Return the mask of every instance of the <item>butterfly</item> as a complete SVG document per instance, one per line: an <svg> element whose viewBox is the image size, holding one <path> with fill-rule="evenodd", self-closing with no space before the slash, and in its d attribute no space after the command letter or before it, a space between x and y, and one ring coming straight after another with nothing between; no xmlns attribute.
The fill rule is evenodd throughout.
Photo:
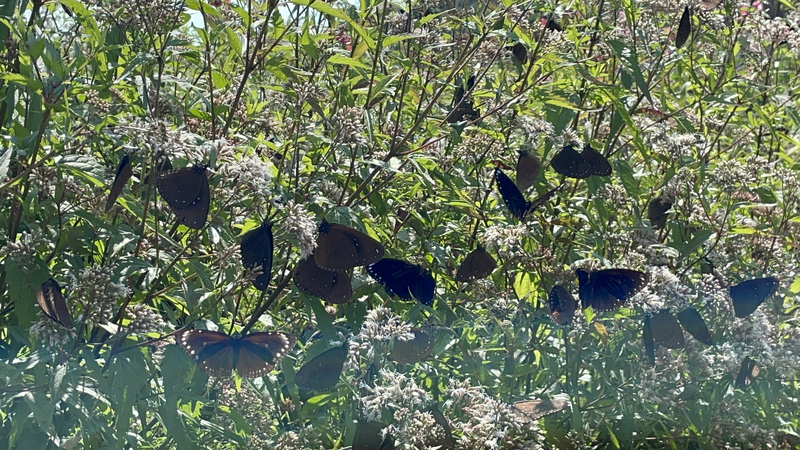
<svg viewBox="0 0 800 450"><path fill-rule="evenodd" d="M347 270L355 267L368 265L376 262L383 258L385 251L382 244L365 233L340 224L330 224L324 218L318 228L319 235L317 239L317 246L314 253L314 259L319 267L326 270L336 271Z"/></svg>
<svg viewBox="0 0 800 450"><path fill-rule="evenodd" d="M388 434L383 438L382 430L389 425L374 421L368 422L361 422L357 425L352 445L352 450L395 450L394 439Z"/></svg>
<svg viewBox="0 0 800 450"><path fill-rule="evenodd" d="M174 170L170 158L163 152L159 152L156 156L156 174L159 175L164 172ZM150 176L148 175L144 178L143 182L144 186L149 184Z"/></svg>
<svg viewBox="0 0 800 450"><path fill-rule="evenodd" d="M488 277L494 271L497 266L495 259L479 244L476 249L471 252L464 260L458 270L456 275L456 279L461 282L468 282L476 279Z"/></svg>
<svg viewBox="0 0 800 450"><path fill-rule="evenodd" d="M526 191L533 183L538 176L543 165L536 155L531 154L526 151L521 151L520 150L516 168L516 186L521 191Z"/></svg>
<svg viewBox="0 0 800 450"><path fill-rule="evenodd" d="M522 422L527 423L535 421L544 416L555 413L564 409L570 404L567 400L559 399L544 399L540 400L531 400L515 402L512 406L512 411Z"/></svg>
<svg viewBox="0 0 800 450"><path fill-rule="evenodd" d="M528 59L528 54L525 45L520 42L518 42L511 46L506 47L506 49L510 49L512 54L514 58L518 63L523 64L527 63Z"/></svg>
<svg viewBox="0 0 800 450"><path fill-rule="evenodd" d="M437 426L434 437L425 442L426 448L435 448L439 450L456 450L456 442L452 435L452 430L446 417L435 407L432 407L426 410L428 412L432 415Z"/></svg>
<svg viewBox="0 0 800 450"><path fill-rule="evenodd" d="M341 304L347 303L352 297L352 289L349 277L347 273L343 271L330 271L319 268L312 255L298 263L293 276L294 283L300 290L307 294L320 298L325 301L330 303Z"/></svg>
<svg viewBox="0 0 800 450"><path fill-rule="evenodd" d="M208 179L206 173L207 166L201 165L196 165L191 168L183 168L162 173L158 178L158 190L180 221L188 227L194 229L200 229L205 225L210 205L210 193Z"/></svg>
<svg viewBox="0 0 800 450"><path fill-rule="evenodd" d="M342 345L325 351L304 364L295 375L295 383L300 389L323 391L333 388L339 381L348 352L348 346Z"/></svg>
<svg viewBox="0 0 800 450"><path fill-rule="evenodd" d="M652 227L656 229L662 229L666 226L666 222L668 217L667 213L671 208L673 203L667 196L662 195L652 199L648 204L648 218Z"/></svg>
<svg viewBox="0 0 800 450"><path fill-rule="evenodd" d="M685 44L690 36L691 32L691 17L690 12L688 6L686 6L681 17L678 28L675 41L676 47L678 50Z"/></svg>
<svg viewBox="0 0 800 450"><path fill-rule="evenodd" d="M545 28L552 31L556 31L560 32L564 30L562 28L554 19L550 18L547 21Z"/></svg>
<svg viewBox="0 0 800 450"><path fill-rule="evenodd" d="M495 168L494 172L499 192L505 204L513 216L520 220L524 220L529 215L549 200L556 193L560 186L552 189L532 201L527 201L519 189L501 169Z"/></svg>
<svg viewBox="0 0 800 450"><path fill-rule="evenodd" d="M467 82L467 87L466 91L461 85L457 86L454 93L454 108L448 115L445 120L449 123L454 123L466 120L476 120L480 115L479 111L475 110L473 101L470 99L464 99L465 93L472 90L475 82L475 76L470 76Z"/></svg>
<svg viewBox="0 0 800 450"><path fill-rule="evenodd" d="M690 307L681 311L677 314L677 318L683 328L687 331L697 340L707 345L713 345L713 339L705 322L696 309Z"/></svg>
<svg viewBox="0 0 800 450"><path fill-rule="evenodd" d="M273 242L272 223L265 221L260 226L249 231L242 237L241 246L241 257L244 268L252 269L257 266L261 266L263 272L256 277L253 283L256 288L263 291L267 288L269 284L273 257Z"/></svg>
<svg viewBox="0 0 800 450"><path fill-rule="evenodd" d="M593 175L604 176L608 176L612 174L612 168L607 159L600 153L586 143L582 153L579 153L570 145L565 146L560 152L555 155L551 161L552 168L558 173L570 178L583 179L587 178Z"/></svg>
<svg viewBox="0 0 800 450"><path fill-rule="evenodd" d="M553 321L559 325L564 326L570 324L574 316L577 306L577 302L567 289L560 285L556 285L551 289L548 300Z"/></svg>
<svg viewBox="0 0 800 450"><path fill-rule="evenodd" d="M241 337L237 334L230 336L225 333L207 330L190 330L182 333L177 337L177 342L195 361L201 370L212 376L219 377L226 377L230 375L232 370L236 370L242 378L254 378L263 376L270 372L293 348L296 340L295 336L279 332L254 332Z"/></svg>
<svg viewBox="0 0 800 450"><path fill-rule="evenodd" d="M654 339L652 328L650 315L646 315L644 319L644 323L642 335L643 337L643 343L646 353L651 364L655 364Z"/></svg>
<svg viewBox="0 0 800 450"><path fill-rule="evenodd" d="M650 319L651 332L655 342L667 348L674 349L681 348L685 346L683 331L678 321L675 316L665 309L653 315Z"/></svg>
<svg viewBox="0 0 800 450"><path fill-rule="evenodd" d="M123 156L117 169L114 181L111 188L106 204L105 209L106 212L111 209L122 192L128 180L132 177L133 173L130 162L129 156L127 154Z"/></svg>
<svg viewBox="0 0 800 450"><path fill-rule="evenodd" d="M36 294L36 300L45 315L55 322L67 328L73 328L73 323L65 299L56 281L51 278L42 283Z"/></svg>
<svg viewBox="0 0 800 450"><path fill-rule="evenodd" d="M411 331L414 335L414 339L406 340L394 339L392 349L389 354L389 358L394 361L399 363L412 364L422 361L428 357L433 350L434 346L434 341L430 334L417 327L412 327Z"/></svg>
<svg viewBox="0 0 800 450"><path fill-rule="evenodd" d="M592 306L595 311L612 311L623 305L626 301L637 293L646 285L649 280L648 274L630 269L608 269L591 272L584 269L579 269L575 271L579 281L579 294L582 310Z"/></svg>
<svg viewBox="0 0 800 450"><path fill-rule="evenodd" d="M735 314L736 317L741 318L745 317L753 313L765 300L776 292L781 282L776 277L766 277L745 281L730 287L730 296L732 300Z"/></svg>
<svg viewBox="0 0 800 450"><path fill-rule="evenodd" d="M748 356L743 361L739 372L735 381L734 386L741 389L751 384L756 378L760 372L760 368L756 362Z"/></svg>
<svg viewBox="0 0 800 450"><path fill-rule="evenodd" d="M431 274L423 267L400 260L388 258L384 258L376 263L368 266L367 270L371 277L383 284L387 293L391 296L396 295L404 300L411 300L412 296L428 307L432 305L436 284Z"/></svg>

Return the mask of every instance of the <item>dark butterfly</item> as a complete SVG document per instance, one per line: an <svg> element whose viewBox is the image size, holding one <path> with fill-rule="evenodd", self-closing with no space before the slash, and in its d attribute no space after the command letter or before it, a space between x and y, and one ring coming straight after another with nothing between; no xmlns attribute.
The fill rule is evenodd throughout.
<svg viewBox="0 0 800 450"><path fill-rule="evenodd" d="M675 316L665 309L654 315L650 318L651 332L655 342L667 348L674 349L681 348L685 346L683 331L678 321Z"/></svg>
<svg viewBox="0 0 800 450"><path fill-rule="evenodd" d="M662 229L666 226L666 222L668 217L667 211L671 209L673 203L667 196L662 195L652 199L648 205L648 218L652 227L656 229Z"/></svg>
<svg viewBox="0 0 800 450"><path fill-rule="evenodd" d="M52 320L61 325L67 328L73 328L73 323L65 299L56 281L51 278L42 283L36 294L36 299L44 314Z"/></svg>
<svg viewBox="0 0 800 450"><path fill-rule="evenodd" d="M315 249L314 256L317 266L326 270L336 271L347 270L355 267L368 265L376 262L383 258L385 250L381 243L361 231L339 224L330 224L324 218L318 228L317 248Z"/></svg>
<svg viewBox="0 0 800 450"><path fill-rule="evenodd" d="M532 186L534 181L538 176L543 165L536 155L531 154L526 151L520 151L516 169L516 185L520 191L525 191Z"/></svg>
<svg viewBox="0 0 800 450"><path fill-rule="evenodd" d="M563 31L562 27L553 19L551 18L547 21L546 25L546 29L553 31L557 31L559 32Z"/></svg>
<svg viewBox="0 0 800 450"><path fill-rule="evenodd" d="M249 231L242 237L241 246L241 254L243 266L248 269L252 269L257 266L262 266L262 274L257 276L253 282L254 286L263 292L269 285L273 256L273 242L272 223L265 221L260 226Z"/></svg>
<svg viewBox="0 0 800 450"><path fill-rule="evenodd" d="M295 383L300 389L323 391L333 388L339 381L348 352L348 345L343 345L325 351L304 364L295 375Z"/></svg>
<svg viewBox="0 0 800 450"><path fill-rule="evenodd" d="M756 378L760 372L760 369L756 362L748 356L743 361L741 367L734 384L735 387L740 389L750 385Z"/></svg>
<svg viewBox="0 0 800 450"><path fill-rule="evenodd" d="M476 279L488 277L494 271L497 266L495 259L479 244L476 249L471 252L464 260L458 270L456 276L457 281L468 282Z"/></svg>
<svg viewBox="0 0 800 450"><path fill-rule="evenodd" d="M690 307L681 311L677 314L677 318L683 328L687 331L697 340L707 345L713 345L713 339L705 322L696 309Z"/></svg>
<svg viewBox="0 0 800 450"><path fill-rule="evenodd" d="M519 189L501 169L495 167L495 177L499 192L504 202L513 216L523 221L525 218L555 195L560 186L552 189L532 201L527 201Z"/></svg>
<svg viewBox="0 0 800 450"><path fill-rule="evenodd" d="M159 175L164 172L174 170L170 159L164 152L159 152L156 156L156 175ZM144 179L142 183L146 185L149 184L150 176L148 175Z"/></svg>
<svg viewBox="0 0 800 450"><path fill-rule="evenodd" d="M449 123L454 123L466 120L476 120L481 115L478 111L474 109L474 104L472 100L464 98L465 93L472 90L475 80L475 76L470 76L467 82L467 87L466 91L461 85L457 86L454 93L454 108L448 115L445 120Z"/></svg>
<svg viewBox="0 0 800 450"><path fill-rule="evenodd" d="M210 205L210 193L208 179L206 173L206 166L196 165L191 168L184 168L163 173L158 178L158 190L180 221L189 228L200 229L205 225Z"/></svg>
<svg viewBox="0 0 800 450"><path fill-rule="evenodd" d="M385 287L386 292L391 296L396 295L404 300L411 300L412 296L427 306L432 306L436 284L431 274L423 267L400 260L385 258L367 267L368 273Z"/></svg>
<svg viewBox="0 0 800 450"><path fill-rule="evenodd" d="M324 270L318 267L312 254L311 256L299 262L295 270L293 278L295 285L302 291L309 295L315 296L329 303L342 304L347 303L352 297L352 289L349 277L345 271L332 271Z"/></svg>
<svg viewBox="0 0 800 450"><path fill-rule="evenodd" d="M630 269L608 269L591 272L584 269L579 269L575 271L579 279L579 294L582 309L592 306L595 311L612 311L622 306L626 301L637 293L646 285L649 280L648 274Z"/></svg>
<svg viewBox="0 0 800 450"><path fill-rule="evenodd" d="M396 338L393 341L393 347L389 354L389 358L394 361L399 363L412 364L422 361L428 357L434 348L434 341L431 335L419 328L412 327L411 331L414 335L414 339L408 340L400 340Z"/></svg>
<svg viewBox="0 0 800 450"><path fill-rule="evenodd" d="M643 333L642 334L645 351L651 364L655 364L654 340L650 316L646 315L644 319Z"/></svg>
<svg viewBox="0 0 800 450"><path fill-rule="evenodd" d="M357 425L352 446L352 450L395 450L394 441L392 437L388 435L384 438L381 431L388 425L375 421L361 422Z"/></svg>
<svg viewBox="0 0 800 450"><path fill-rule="evenodd" d="M133 173L130 163L130 159L128 155L124 155L117 169L114 181L106 203L105 210L106 212L111 209L122 192L128 180L132 177Z"/></svg>
<svg viewBox="0 0 800 450"><path fill-rule="evenodd" d="M570 145L565 146L560 152L555 155L551 161L552 168L558 173L571 178L584 179L593 175L604 176L608 176L612 174L612 167L606 158L600 153L586 143L582 153L579 153Z"/></svg>
<svg viewBox="0 0 800 450"><path fill-rule="evenodd" d="M564 409L569 405L568 401L561 399L544 399L540 400L531 400L516 402L512 405L512 411L522 422L529 423L537 420L547 415L555 413Z"/></svg>
<svg viewBox="0 0 800 450"><path fill-rule="evenodd" d="M779 287L780 281L774 277L766 277L745 281L730 287L730 296L732 300L736 317L741 318L745 317L753 313L765 300L776 292Z"/></svg>
<svg viewBox="0 0 800 450"><path fill-rule="evenodd" d="M520 42L516 42L513 46L510 46L511 53L518 63L523 64L527 63L528 58L528 54L525 45Z"/></svg>
<svg viewBox="0 0 800 450"><path fill-rule="evenodd" d="M690 36L691 32L691 17L690 12L688 6L686 6L681 17L676 36L675 43L677 49L680 49L687 41Z"/></svg>
<svg viewBox="0 0 800 450"><path fill-rule="evenodd" d="M261 332L251 333L245 336L234 335L230 336L224 333L206 330L190 330L179 335L177 342L196 362L203 371L212 376L219 377L226 377L230 375L232 370L236 370L241 377L248 378L254 378L263 376L270 372L278 362L286 356L294 346L296 339L293 335L277 332Z"/></svg>
<svg viewBox="0 0 800 450"><path fill-rule="evenodd" d="M577 302L567 289L560 285L556 285L551 289L548 300L553 321L559 325L564 326L570 324L574 316L577 306Z"/></svg>
<svg viewBox="0 0 800 450"><path fill-rule="evenodd" d="M433 417L437 426L434 437L428 440L425 448L435 448L439 450L456 450L456 442L452 435L452 430L446 417L435 407L432 407L427 410Z"/></svg>

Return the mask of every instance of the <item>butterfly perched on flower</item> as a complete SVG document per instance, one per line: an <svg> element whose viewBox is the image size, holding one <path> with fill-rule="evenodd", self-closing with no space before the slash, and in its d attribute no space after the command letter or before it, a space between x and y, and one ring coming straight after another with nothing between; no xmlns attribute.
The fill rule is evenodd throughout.
<svg viewBox="0 0 800 450"><path fill-rule="evenodd" d="M612 174L612 167L606 158L600 153L586 143L582 152L577 152L572 145L567 145L552 158L551 163L551 167L558 173L571 178L584 179L594 175L601 176L608 176Z"/></svg>
<svg viewBox="0 0 800 450"><path fill-rule="evenodd" d="M266 289L269 284L273 258L273 243L272 222L264 221L262 225L247 232L243 237L240 245L242 262L245 268L252 269L257 266L261 266L263 272L256 277L253 283L256 288L262 291Z"/></svg>
<svg viewBox="0 0 800 450"><path fill-rule="evenodd" d="M368 272L372 278L383 284L387 293L392 296L396 295L405 301L415 298L428 307L432 305L436 286L435 280L427 270L420 266L396 259L384 258L378 262L367 267Z"/></svg>
<svg viewBox="0 0 800 450"><path fill-rule="evenodd" d="M524 220L534 211L546 203L549 199L553 197L560 187L560 185L548 191L534 200L528 201L514 182L499 168L495 168L494 173L500 195L509 210L513 216L520 220Z"/></svg>
<svg viewBox="0 0 800 450"><path fill-rule="evenodd" d="M358 266L365 266L376 262L383 258L385 251L382 244L367 234L347 226L339 224L333 224L323 219L318 228L319 235L317 239L317 244L314 254L314 259L318 267L331 271L341 271L351 269Z"/></svg>
<svg viewBox="0 0 800 450"><path fill-rule="evenodd" d="M590 272L584 269L575 270L579 280L579 294L582 310L592 306L595 311L611 311L620 307L643 288L649 280L649 276L644 272L628 269L613 268Z"/></svg>
<svg viewBox="0 0 800 450"><path fill-rule="evenodd" d="M731 286L729 291L732 301L736 317L741 318L748 316L754 312L763 302L777 291L780 285L780 280L774 277L768 277L744 281L733 286Z"/></svg>
<svg viewBox="0 0 800 450"><path fill-rule="evenodd" d="M348 352L348 346L342 345L327 350L308 361L299 369L295 375L295 383L300 389L309 390L324 391L333 388L339 381Z"/></svg>
<svg viewBox="0 0 800 450"><path fill-rule="evenodd" d="M210 192L206 165L196 165L192 167L186 167L161 173L158 178L158 189L161 196L167 203L178 218L180 222L192 229L201 229L205 225L210 205Z"/></svg>
<svg viewBox="0 0 800 450"><path fill-rule="evenodd" d="M36 299L44 314L53 321L67 328L73 328L73 323L66 301L57 282L51 278L42 283L36 294Z"/></svg>
<svg viewBox="0 0 800 450"><path fill-rule="evenodd" d="M467 282L487 277L494 271L497 266L495 259L487 252L483 246L478 245L477 248L466 256L458 270L456 276L457 281Z"/></svg>
<svg viewBox="0 0 800 450"><path fill-rule="evenodd" d="M263 376L270 372L291 350L294 346L296 339L293 335L280 332L256 332L241 336L237 333L231 336L221 332L206 330L189 330L178 335L177 342L195 361L200 369L212 376L219 377L228 377L234 369L243 378L255 378Z"/></svg>

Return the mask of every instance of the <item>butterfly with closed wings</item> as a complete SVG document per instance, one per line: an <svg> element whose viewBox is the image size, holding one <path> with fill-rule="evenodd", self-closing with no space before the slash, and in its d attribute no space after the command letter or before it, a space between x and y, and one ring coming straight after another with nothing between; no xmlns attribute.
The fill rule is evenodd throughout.
<svg viewBox="0 0 800 450"><path fill-rule="evenodd" d="M775 293L780 286L780 280L774 277L767 277L744 281L730 287L729 293L732 301L736 317L741 318L747 317L755 311L764 301Z"/></svg>
<svg viewBox="0 0 800 450"><path fill-rule="evenodd" d="M412 364L422 361L428 357L433 350L434 346L434 341L431 335L425 331L416 327L412 327L411 332L415 338L408 340L401 340L397 338L393 338L393 344L392 349L389 354L389 359L399 363Z"/></svg>
<svg viewBox="0 0 800 450"><path fill-rule="evenodd" d="M382 244L365 233L340 224L332 224L323 219L318 228L319 235L317 239L317 246L314 252L314 259L318 267L325 270L334 271L348 270L358 266L365 266L376 262L383 258L385 251Z"/></svg>
<svg viewBox="0 0 800 450"><path fill-rule="evenodd" d="M551 167L558 173L567 177L579 179L585 179L593 175L602 176L608 176L612 174L612 167L606 158L600 153L589 145L587 143L584 147L583 152L579 153L574 149L572 145L567 145L552 158L551 163Z"/></svg>
<svg viewBox="0 0 800 450"><path fill-rule="evenodd" d="M295 384L300 388L306 390L326 391L334 387L339 381L348 352L347 344L329 349L318 355L307 362L299 369L295 375Z"/></svg>
<svg viewBox="0 0 800 450"><path fill-rule="evenodd" d="M122 192L128 180L132 177L133 173L130 162L129 156L127 154L123 156L117 169L114 181L111 188L105 207L106 212L111 209Z"/></svg>
<svg viewBox="0 0 800 450"><path fill-rule="evenodd" d="M205 225L210 205L210 192L208 178L206 172L208 166L200 165L165 172L158 176L158 191L176 215L181 223L192 229L201 229Z"/></svg>
<svg viewBox="0 0 800 450"><path fill-rule="evenodd" d="M538 177L542 167L542 164L538 157L526 151L520 151L516 167L516 185L519 190L523 192L533 185L534 180Z"/></svg>
<svg viewBox="0 0 800 450"><path fill-rule="evenodd" d="M262 273L256 277L253 283L256 288L263 291L268 287L270 279L273 257L273 243L272 222L264 221L260 226L249 231L243 236L240 247L243 266L249 270L261 265Z"/></svg>
<svg viewBox="0 0 800 450"><path fill-rule="evenodd" d="M471 252L464 260L458 270L456 275L456 279L461 282L467 282L487 277L494 271L497 266L495 259L487 252L483 246L478 245L476 249Z"/></svg>
<svg viewBox="0 0 800 450"><path fill-rule="evenodd" d="M477 119L480 115L479 111L474 108L474 104L472 98L464 98L465 94L466 93L472 90L475 82L475 75L469 77L467 82L466 91L460 84L455 88L453 102L453 108L446 118L445 120L449 123L455 123L467 120L471 121Z"/></svg>
<svg viewBox="0 0 800 450"><path fill-rule="evenodd" d="M653 315L650 319L651 332L654 342L666 348L673 349L681 348L685 346L685 341L682 328L674 315L666 309Z"/></svg>
<svg viewBox="0 0 800 450"><path fill-rule="evenodd" d="M595 311L611 311L617 309L642 289L650 279L647 273L629 269L615 269L596 270L592 272L582 269L575 270L579 280L579 294L582 310L592 306Z"/></svg>
<svg viewBox="0 0 800 450"><path fill-rule="evenodd" d="M298 288L305 293L319 298L327 302L337 304L343 304L348 302L352 297L352 289L349 276L346 271L329 271L321 268L317 265L312 253L312 255L298 263L293 276L293 281Z"/></svg>
<svg viewBox="0 0 800 450"><path fill-rule="evenodd" d="M695 308L690 307L681 311L677 314L677 318L684 330L688 331L695 339L707 345L713 345L713 339L705 322L700 314Z"/></svg>
<svg viewBox="0 0 800 450"><path fill-rule="evenodd" d="M45 315L55 322L66 328L73 328L73 323L64 297L57 282L51 278L42 283L36 294L36 300Z"/></svg>
<svg viewBox="0 0 800 450"><path fill-rule="evenodd" d="M505 204L513 216L520 220L525 220L531 213L544 204L553 197L560 187L560 185L550 190L532 201L527 201L519 189L501 169L495 167L494 172L499 192Z"/></svg>
<svg viewBox="0 0 800 450"><path fill-rule="evenodd" d="M569 401L562 399L542 399L540 400L530 400L515 402L512 406L513 413L524 423L529 423L537 420L543 417L560 411L569 406Z"/></svg>
<svg viewBox="0 0 800 450"><path fill-rule="evenodd" d="M756 362L756 361L747 356L743 361L736 379L733 385L737 388L742 389L751 384L756 378L760 372L760 368Z"/></svg>
<svg viewBox="0 0 800 450"><path fill-rule="evenodd" d="M648 204L648 218L652 227L657 230L663 229L665 227L668 216L667 212L671 209L673 202L670 198L664 195L653 198Z"/></svg>
<svg viewBox="0 0 800 450"><path fill-rule="evenodd" d="M549 306L551 311L551 316L554 322L559 325L565 326L571 323L578 304L577 302L567 289L559 285L555 285L551 290L548 299Z"/></svg>
<svg viewBox="0 0 800 450"><path fill-rule="evenodd" d="M675 39L676 48L679 49L686 43L689 38L691 34L691 16L690 11L688 6L686 6L681 17Z"/></svg>
<svg viewBox="0 0 800 450"><path fill-rule="evenodd" d="M376 421L360 422L356 428L351 450L395 450L394 441L393 437L390 435L383 436L382 430L388 426L388 425Z"/></svg>
<svg viewBox="0 0 800 450"><path fill-rule="evenodd" d="M243 378L255 378L263 376L270 372L293 348L296 340L295 336L286 333L276 332L254 332L241 337L237 334L230 336L221 332L206 330L192 330L181 333L177 338L177 342L195 361L200 369L212 376L219 377L228 377L234 369Z"/></svg>
<svg viewBox="0 0 800 450"><path fill-rule="evenodd" d="M432 306L436 284L431 274L425 268L401 260L389 258L384 258L373 265L368 266L367 270L371 277L383 284L386 291L390 296L396 295L405 301L415 298L426 306Z"/></svg>

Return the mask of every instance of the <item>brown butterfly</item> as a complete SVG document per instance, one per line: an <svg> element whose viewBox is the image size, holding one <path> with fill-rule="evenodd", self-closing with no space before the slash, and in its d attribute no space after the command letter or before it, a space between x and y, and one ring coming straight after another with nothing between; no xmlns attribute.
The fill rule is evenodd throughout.
<svg viewBox="0 0 800 450"><path fill-rule="evenodd" d="M551 290L548 300L552 318L554 322L561 326L565 326L571 323L577 308L578 303L566 288L556 284Z"/></svg>
<svg viewBox="0 0 800 450"><path fill-rule="evenodd" d="M67 328L73 328L73 323L65 299L56 281L51 278L42 283L36 294L36 300L45 315L55 322Z"/></svg>
<svg viewBox="0 0 800 450"><path fill-rule="evenodd" d="M464 260L458 270L456 276L457 281L467 282L486 277L490 275L494 271L497 266L495 259L487 252L483 246L478 245L476 249L471 252Z"/></svg>
<svg viewBox="0 0 800 450"><path fill-rule="evenodd" d="M318 266L313 255L312 255L298 263L293 276L293 280L295 284L299 289L307 294L320 298L327 302L337 304L343 304L349 302L352 297L352 289L349 275L344 271L334 271L324 270Z"/></svg>
<svg viewBox="0 0 800 450"><path fill-rule="evenodd" d="M181 333L177 338L177 342L195 361L200 368L209 375L217 377L226 377L230 375L232 370L236 370L242 378L254 378L263 376L270 372L293 348L296 340L295 336L289 334L277 332L257 332L242 336L236 334L232 336L219 332L207 330L192 330Z"/></svg>
<svg viewBox="0 0 800 450"><path fill-rule="evenodd" d="M318 228L319 235L317 239L317 247L314 253L314 259L318 267L326 270L335 271L347 270L359 266L365 266L379 261L384 255L385 251L382 244L365 233L340 224L332 224L323 219Z"/></svg>
<svg viewBox="0 0 800 450"><path fill-rule="evenodd" d="M567 400L559 399L543 399L541 400L530 400L517 402L512 405L512 409L514 413L519 419L525 423L533 422L544 416L555 413L564 409L570 404Z"/></svg>

